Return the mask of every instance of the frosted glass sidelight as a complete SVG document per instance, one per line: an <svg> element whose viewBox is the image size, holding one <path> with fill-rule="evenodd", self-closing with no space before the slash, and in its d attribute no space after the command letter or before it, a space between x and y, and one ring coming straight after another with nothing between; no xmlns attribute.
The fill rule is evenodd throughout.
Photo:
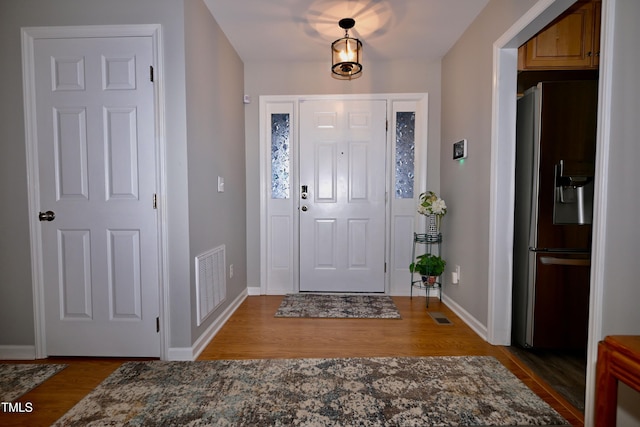
<svg viewBox="0 0 640 427"><path fill-rule="evenodd" d="M272 176L271 189L272 199L288 199L290 195L290 116L287 112L282 114L272 114L271 119L271 156Z"/></svg>
<svg viewBox="0 0 640 427"><path fill-rule="evenodd" d="M414 164L415 142L415 112L396 112L396 139L395 162L395 196L397 199L414 198Z"/></svg>

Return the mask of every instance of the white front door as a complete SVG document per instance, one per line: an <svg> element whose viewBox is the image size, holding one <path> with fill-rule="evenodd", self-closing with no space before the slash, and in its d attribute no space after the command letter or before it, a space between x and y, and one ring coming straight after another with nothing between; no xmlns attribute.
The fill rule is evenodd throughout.
<svg viewBox="0 0 640 427"><path fill-rule="evenodd" d="M41 215L41 248L42 252L46 349L47 355L153 357L160 356L160 337L156 329L156 319L159 315L159 289L157 217L154 208L154 195L156 187L156 151L153 84L149 78L153 52L151 37L97 37L85 38L35 39L34 44L35 89L40 211L53 213Z"/></svg>
<svg viewBox="0 0 640 427"><path fill-rule="evenodd" d="M300 200L300 291L331 292L385 292L385 225L386 101L376 100L311 100L300 103L300 158L299 162L301 194L306 190L306 198Z"/></svg>

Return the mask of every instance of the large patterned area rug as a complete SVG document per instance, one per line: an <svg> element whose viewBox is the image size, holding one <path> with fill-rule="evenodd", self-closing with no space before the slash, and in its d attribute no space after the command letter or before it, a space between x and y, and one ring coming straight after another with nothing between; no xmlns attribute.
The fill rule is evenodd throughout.
<svg viewBox="0 0 640 427"><path fill-rule="evenodd" d="M324 294L288 294L284 298L274 317L320 318L368 318L391 319L401 319L400 313L391 297L382 295L346 295Z"/></svg>
<svg viewBox="0 0 640 427"><path fill-rule="evenodd" d="M23 363L19 364L0 364L0 401L5 402L12 402L39 385L66 367L68 365L58 364L28 364Z"/></svg>
<svg viewBox="0 0 640 427"><path fill-rule="evenodd" d="M150 361L125 363L53 425L60 426L121 425L140 426L208 426L446 426L493 425L567 425L566 421L493 357L425 357L419 358L289 359L177 362Z"/></svg>

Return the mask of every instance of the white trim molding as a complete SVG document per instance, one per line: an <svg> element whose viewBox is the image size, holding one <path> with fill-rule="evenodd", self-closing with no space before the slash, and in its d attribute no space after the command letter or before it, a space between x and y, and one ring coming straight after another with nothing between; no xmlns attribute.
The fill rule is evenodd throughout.
<svg viewBox="0 0 640 427"><path fill-rule="evenodd" d="M449 297L443 293L442 298L443 303L448 307L460 318L475 332L483 339L486 341L487 339L487 329L485 326L462 307Z"/></svg>
<svg viewBox="0 0 640 427"><path fill-rule="evenodd" d="M490 343L496 345L510 345L511 323L511 300L513 257L512 251L513 229L515 150L515 132L517 48L575 2L575 0L539 0L531 9L494 43L494 81L493 94L490 225L489 290L488 322L486 336ZM604 55L600 57L600 67L597 150L596 160L598 173L595 185L595 204L593 238L594 244L592 258L589 333L587 359L585 426L592 426L595 401L595 365L597 357L597 343L601 339L602 321L602 302L604 287L603 249L597 245L597 241L604 241L606 218L606 182L608 158L611 94L611 75L612 57ZM603 1L601 43L604 53L613 51L612 27L616 0ZM469 320L464 319L473 328Z"/></svg>
<svg viewBox="0 0 640 427"><path fill-rule="evenodd" d="M32 360L36 359L36 350L34 345L2 345L0 348L0 360Z"/></svg>
<svg viewBox="0 0 640 427"><path fill-rule="evenodd" d="M600 56L599 63L599 82L596 163L596 175L594 185L594 215L592 233L591 285L588 336L585 401L585 426L591 426L595 424L596 372L596 366L598 353L598 342L603 339L603 312L605 285L605 245L598 242L606 242L607 226L608 187L611 123L613 72L613 54L605 54ZM616 0L603 1L601 13L601 52L614 52L614 31Z"/></svg>
<svg viewBox="0 0 640 427"><path fill-rule="evenodd" d="M513 257L513 212L515 200L515 136L517 80L517 48L570 6L576 0L540 0L493 44L493 82L491 162L490 215L489 248L487 341L495 345L511 345L511 308Z"/></svg>
<svg viewBox="0 0 640 427"><path fill-rule="evenodd" d="M209 343L215 336L247 297L249 295L246 288L216 319L202 334L191 347L179 347L169 348L166 360L173 361L195 361Z"/></svg>
<svg viewBox="0 0 640 427"><path fill-rule="evenodd" d="M410 275L408 267L410 263L413 228L422 221L416 209L418 195L428 188L439 191L427 183L428 137L428 93L409 93L405 94L305 95L260 96L260 282L260 294L277 295L299 292L299 228L297 211L299 203L298 160L299 104L311 100L332 100L336 101L359 100L383 100L387 102L386 167L385 185L387 194L385 236L385 259L386 263L385 284L385 293L395 295L410 295ZM415 147L415 174L414 199L395 199L394 193L395 125L395 112L412 111L416 112ZM270 200L271 172L271 131L270 114L290 114L290 181L290 199ZM279 251L277 258L281 264L276 271L270 267L274 249ZM281 223L279 233L272 232L273 217ZM271 236L277 234L277 246Z"/></svg>

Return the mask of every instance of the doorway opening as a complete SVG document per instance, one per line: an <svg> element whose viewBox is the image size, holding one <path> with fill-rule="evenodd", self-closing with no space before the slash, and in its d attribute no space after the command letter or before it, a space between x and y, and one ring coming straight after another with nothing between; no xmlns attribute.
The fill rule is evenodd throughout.
<svg viewBox="0 0 640 427"><path fill-rule="evenodd" d="M426 190L427 130L427 94L422 94L272 96L260 98L261 188L261 287L258 293L276 295L308 291L331 292L368 292L409 295L409 268L413 231L422 219L415 208L417 195ZM347 206L342 220L335 215L337 210L324 211L341 201ZM403 148L399 134L408 135L411 139L410 148ZM324 282L329 288L317 286ZM397 160L403 167L396 167Z"/></svg>
<svg viewBox="0 0 640 427"><path fill-rule="evenodd" d="M491 259L489 283L489 297L488 340L494 344L511 345L512 323L512 266L499 265L501 259L513 259L513 215L515 203L515 191L514 176L516 153L515 140L516 102L518 66L518 48L566 10L574 2L559 0L550 0L539 2L494 43L494 74L497 82L494 92L494 113L495 123L492 150L492 189L491 238ZM594 331L590 327L587 354L589 358L595 357L595 346L593 342ZM592 402L593 388L587 386L585 392L587 402ZM503 242L505 228L504 223L508 225L506 232L509 239ZM593 323L593 314L590 312L589 321ZM599 284L595 283L594 287L599 288Z"/></svg>

